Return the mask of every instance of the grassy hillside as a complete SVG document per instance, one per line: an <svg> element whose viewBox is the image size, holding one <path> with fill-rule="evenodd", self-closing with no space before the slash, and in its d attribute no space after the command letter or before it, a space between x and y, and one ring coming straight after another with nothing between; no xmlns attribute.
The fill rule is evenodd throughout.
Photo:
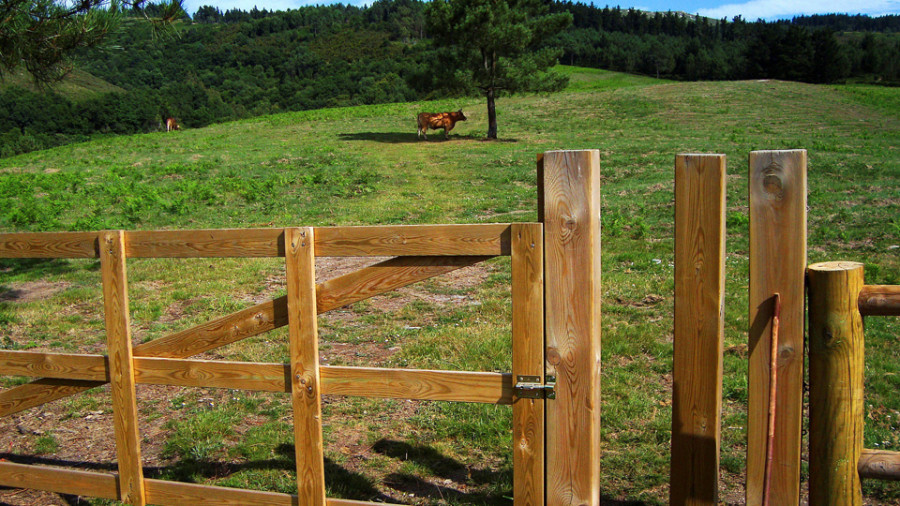
<svg viewBox="0 0 900 506"><path fill-rule="evenodd" d="M900 90L886 88L821 86L772 81L674 83L570 67L572 89L555 95L510 97L498 101L500 141L483 142L487 118L483 102L475 99L318 110L264 117L200 129L111 138L0 160L0 231L123 228L129 229L530 221L536 220L535 155L551 149L600 149L603 172L603 493L606 498L658 505L667 502L672 355L673 169L675 153L718 152L728 156L728 240L722 489L725 500L742 503L747 391L747 155L751 149L809 149L809 260L865 260L868 283L900 284L900 167L896 151L900 130ZM328 483L330 496L420 504L507 504L511 479L509 408L420 402L327 398L325 407ZM509 262L500 259L320 317L322 360L328 364L509 371ZM144 462L152 476L288 492L293 488L289 400L279 395L144 386L140 390ZM133 260L128 265L135 339L146 341L283 294L283 262L225 260ZM103 352L98 264L92 261L44 262L0 261L0 344L3 348ZM89 424L111 422L107 390L91 393L0 421L0 459L39 453L43 462L80 461L87 455L104 470L115 460L108 434L81 438ZM896 318L867 321L866 447L900 450L900 368ZM207 358L284 362L287 336L278 331L208 354ZM437 133L426 142L416 139L414 115L421 111L455 110L462 107L470 120L458 124L447 142ZM897 504L900 486L873 482L865 490L873 504ZM362 262L325 259L316 265L321 279L348 271ZM0 501L34 503L37 495L17 495L0 489ZM6 377L4 387L21 382Z"/></svg>
<svg viewBox="0 0 900 506"><path fill-rule="evenodd" d="M116 92L125 92L123 88L116 86L85 71L74 69L66 78L52 86L53 90L64 97L76 102L105 93ZM16 86L33 91L39 91L32 78L25 70L19 69L14 72L4 75L0 83L0 88Z"/></svg>

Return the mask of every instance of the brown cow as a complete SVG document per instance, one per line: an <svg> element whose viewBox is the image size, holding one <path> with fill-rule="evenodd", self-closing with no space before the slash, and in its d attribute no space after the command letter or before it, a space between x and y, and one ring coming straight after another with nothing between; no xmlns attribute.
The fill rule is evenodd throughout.
<svg viewBox="0 0 900 506"><path fill-rule="evenodd" d="M175 118L171 117L169 117L166 121L166 131L169 132L175 130L180 130L180 127L177 122Z"/></svg>
<svg viewBox="0 0 900 506"><path fill-rule="evenodd" d="M427 140L427 129L443 129L445 134L445 138L449 138L448 132L453 129L457 121L464 121L467 119L461 109L456 112L434 113L421 113L417 116L418 136L423 137Z"/></svg>

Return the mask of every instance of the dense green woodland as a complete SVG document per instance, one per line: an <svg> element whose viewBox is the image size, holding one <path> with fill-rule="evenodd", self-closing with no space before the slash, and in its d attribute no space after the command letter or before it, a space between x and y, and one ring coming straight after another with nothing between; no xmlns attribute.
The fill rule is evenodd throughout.
<svg viewBox="0 0 900 506"><path fill-rule="evenodd" d="M85 51L76 59L80 68L126 90L76 101L54 93L37 93L14 87L0 88L0 157L82 140L99 133L125 134L158 130L166 116L175 116L185 127L198 127L217 122L282 111L402 101L474 94L478 91L444 63L426 28L425 3L417 0L378 0L367 8L344 5L312 6L288 11L199 9L191 19L184 19L175 38L159 39L145 22L128 20L105 48ZM813 16L773 23L698 18L680 13L651 13L567 2L549 2L551 12L571 11L573 26L536 50L557 50L560 63L602 68L684 80L719 80L767 78L827 83L850 81L900 85L900 16L869 17L841 15Z"/></svg>

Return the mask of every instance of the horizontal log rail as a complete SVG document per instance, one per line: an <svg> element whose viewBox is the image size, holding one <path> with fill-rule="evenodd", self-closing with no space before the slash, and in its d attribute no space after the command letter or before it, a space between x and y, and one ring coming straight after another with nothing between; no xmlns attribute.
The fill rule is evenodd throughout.
<svg viewBox="0 0 900 506"><path fill-rule="evenodd" d="M900 285L865 285L860 292L858 299L859 312L864 316L900 316Z"/></svg>
<svg viewBox="0 0 900 506"><path fill-rule="evenodd" d="M863 449L861 455L858 465L858 471L861 478L866 479L874 479L896 481L900 481L900 452L879 450Z"/></svg>
<svg viewBox="0 0 900 506"><path fill-rule="evenodd" d="M362 226L356 227L315 227L315 256L509 256L511 247L510 224L461 224L453 225ZM284 257L284 228L266 229L242 229L125 231L125 253L128 258L193 258ZM0 258L99 258L98 232L58 232L54 233L0 233Z"/></svg>
<svg viewBox="0 0 900 506"><path fill-rule="evenodd" d="M322 393L329 395L502 404L512 404L513 387L512 376L506 373L332 366L321 366ZM135 379L136 383L211 388L218 388L289 393L291 389L289 379L290 369L289 364L134 357ZM19 351L0 351L0 373L14 375L69 380L76 386L82 381L103 383L109 381L109 366L107 356Z"/></svg>
<svg viewBox="0 0 900 506"><path fill-rule="evenodd" d="M0 462L0 486L35 489L64 494L94 497L113 500L119 498L119 477L115 474L6 462ZM152 479L143 479L147 502L153 504L214 504L224 506L300 506L296 495L176 482ZM326 502L327 506L356 506L382 504L372 502L327 498Z"/></svg>

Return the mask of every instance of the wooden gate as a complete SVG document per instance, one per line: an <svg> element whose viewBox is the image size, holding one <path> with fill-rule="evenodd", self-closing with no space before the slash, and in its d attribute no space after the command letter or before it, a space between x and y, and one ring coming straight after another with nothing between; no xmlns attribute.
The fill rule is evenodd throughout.
<svg viewBox="0 0 900 506"><path fill-rule="evenodd" d="M108 383L111 387L119 474L101 473L0 462L0 485L121 500L130 504L181 504L354 505L371 503L325 498L321 405L321 394L503 404L513 404L514 497L516 506L545 503L544 403L553 391L545 377L543 224L537 223L510 224L378 227L344 227L179 231L111 231L84 233L0 233L0 258L100 258L109 355L93 355L0 351L0 374L36 377L35 381L0 392L0 416L8 415ZM316 315L502 254L512 256L512 373L421 370L319 366ZM135 383L239 389L291 393L293 411L298 495L294 495L191 484L143 478ZM129 316L126 260L130 258L195 258L200 257L285 257L287 295L143 344L132 346ZM289 328L290 362L285 364L193 360L189 357L284 326ZM393 256L361 270L318 284L314 281L316 256Z"/></svg>

